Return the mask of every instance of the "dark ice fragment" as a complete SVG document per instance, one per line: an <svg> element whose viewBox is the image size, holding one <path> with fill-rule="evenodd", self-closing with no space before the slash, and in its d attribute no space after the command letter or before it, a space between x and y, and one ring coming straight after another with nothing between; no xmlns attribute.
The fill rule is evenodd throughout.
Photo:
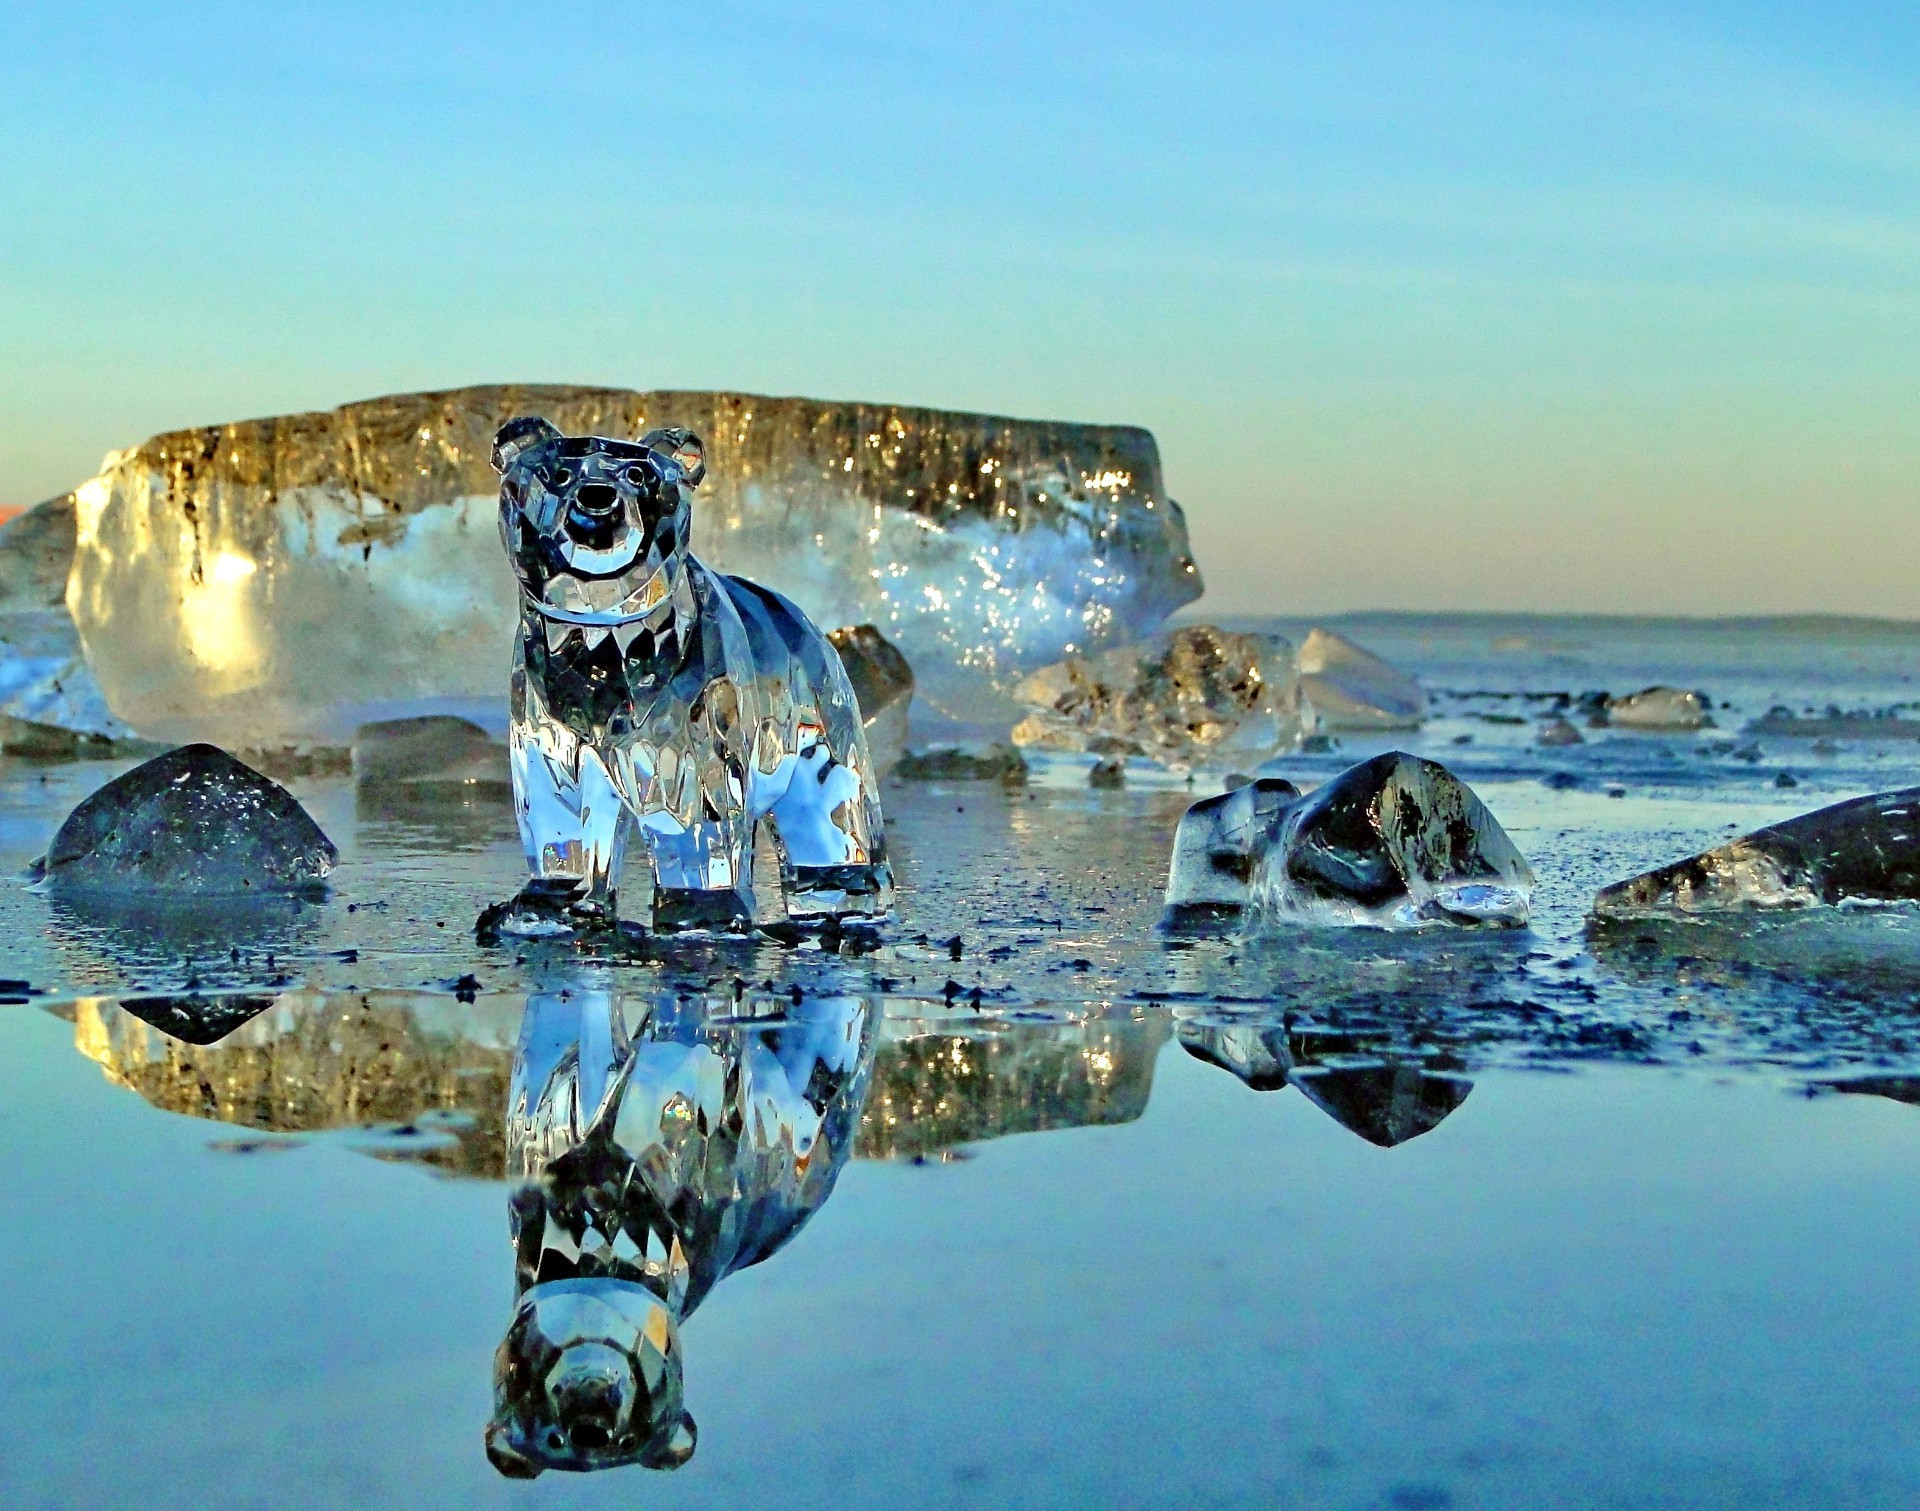
<svg viewBox="0 0 1920 1511"><path fill-rule="evenodd" d="M337 859L337 850L289 792L214 746L192 743L151 759L100 788L69 814L41 862L43 878L58 891L239 896L276 892L318 892Z"/></svg>
<svg viewBox="0 0 1920 1511"><path fill-rule="evenodd" d="M1695 856L1607 887L1597 895L1593 910L1597 917L1629 917L1653 913L1699 913L1751 908L1831 905L1846 901L1891 902L1920 900L1920 787L1857 798L1756 831Z"/></svg>

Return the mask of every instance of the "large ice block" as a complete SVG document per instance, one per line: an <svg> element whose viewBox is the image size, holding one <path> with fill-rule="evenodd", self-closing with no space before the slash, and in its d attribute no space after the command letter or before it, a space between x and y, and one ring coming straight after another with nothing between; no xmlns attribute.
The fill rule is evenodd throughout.
<svg viewBox="0 0 1920 1511"><path fill-rule="evenodd" d="M1311 719L1302 702L1292 645L1280 636L1226 631L1207 624L1180 628L1145 643L1067 659L1029 675L1013 691L1030 712L1012 732L1015 744L1036 749L1147 757L1175 771L1202 765L1256 765L1278 752L1297 747Z"/></svg>
<svg viewBox="0 0 1920 1511"><path fill-rule="evenodd" d="M1705 852L1605 888L1596 897L1593 912L1603 918L1668 913L1687 914L1836 904L1844 901L1905 902L1920 900L1920 786L1857 798L1756 831Z"/></svg>
<svg viewBox="0 0 1920 1511"><path fill-rule="evenodd" d="M882 405L713 393L506 385L388 397L324 411L169 433L107 458L99 475L77 489L77 546L67 602L114 713L154 738L213 740L235 748L345 735L364 721L431 712L497 715L516 617L514 584L496 543L497 483L488 461L494 431L514 415L543 415L566 433L636 438L657 427L687 426L707 441L708 474L692 542L701 559L787 593L819 624L875 624L915 667L919 697L952 719L1010 723L1018 714L1003 692L1028 671L1071 654L1141 637L1202 588L1178 507L1166 496L1153 437L1141 428L1027 421Z"/></svg>

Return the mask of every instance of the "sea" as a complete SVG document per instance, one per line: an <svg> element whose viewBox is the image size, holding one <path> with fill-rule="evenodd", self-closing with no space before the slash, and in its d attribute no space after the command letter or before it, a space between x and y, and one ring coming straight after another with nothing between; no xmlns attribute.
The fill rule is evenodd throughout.
<svg viewBox="0 0 1920 1511"><path fill-rule="evenodd" d="M1317 622L1420 678L1433 710L1419 731L1338 733L1276 767L1306 788L1394 747L1443 762L1478 793L1538 873L1527 929L1169 931L1160 906L1175 824L1228 773L1131 771L1118 789L1089 785L1090 758L1042 762L1030 782L891 782L883 794L899 890L895 917L872 937L481 947L472 925L524 872L503 794L375 799L336 774L287 781L342 852L326 901L185 914L63 903L16 879L0 887L0 1253L0 1502L10 1507L1281 1507L1432 1511L1472 1508L1911 1508L1920 1502L1920 921L1903 907L1601 925L1589 915L1598 888L1759 827L1863 794L1920 785L1920 624L1819 618L1730 621L1387 614L1228 621L1301 639ZM678 1328L697 1447L685 1465L502 1477L486 1453L497 1356L517 1305L506 1121L532 1004L611 1000L636 1039L669 1011L743 1044L805 1003L834 1002L865 1026L851 1131L801 1149L745 1102L739 1138L817 1174L786 1241L721 1277ZM71 807L129 763L0 761L0 875L21 879ZM1590 697L1659 685L1701 693L1710 727L1659 733L1595 725ZM710 1177L720 1206L764 1196L746 1164ZM1582 731L1579 745L1536 743L1556 714Z"/></svg>

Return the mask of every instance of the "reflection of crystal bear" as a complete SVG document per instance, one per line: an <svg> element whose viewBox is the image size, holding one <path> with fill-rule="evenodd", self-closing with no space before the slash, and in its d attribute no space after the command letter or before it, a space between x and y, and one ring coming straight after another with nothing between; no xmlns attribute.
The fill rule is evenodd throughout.
<svg viewBox="0 0 1920 1511"><path fill-rule="evenodd" d="M752 917L751 868L755 824L767 820L782 858L782 880L788 914L801 919L885 912L890 890L877 782L855 698L835 650L796 606L767 588L709 571L689 550L691 494L705 472L702 443L686 430L655 430L637 443L562 435L543 418L519 418L497 432L492 461L502 476L500 530L521 586L522 620L512 679L511 760L517 819L533 878L514 902L483 916L483 930L528 934L563 932L583 921L612 921L624 847L636 827L647 845L654 880L653 919L659 929L738 927Z"/></svg>
<svg viewBox="0 0 1920 1511"><path fill-rule="evenodd" d="M719 1280L776 1252L826 1200L853 1146L874 1060L876 1014L858 996L737 1004L731 997L710 1002L664 991L631 1037L620 1000L603 991L576 991L530 999L517 1049L506 1124L509 1177L523 1181L509 1204L520 1299L495 1363L495 1416L486 1433L488 1456L504 1475L529 1478L545 1468L591 1470L633 1463L674 1469L692 1455L696 1430L682 1403L680 1325Z"/></svg>

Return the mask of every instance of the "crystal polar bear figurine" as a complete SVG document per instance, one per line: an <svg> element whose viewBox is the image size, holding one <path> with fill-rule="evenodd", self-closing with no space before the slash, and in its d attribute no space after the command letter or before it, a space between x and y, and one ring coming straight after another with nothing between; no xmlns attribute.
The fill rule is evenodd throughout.
<svg viewBox="0 0 1920 1511"><path fill-rule="evenodd" d="M835 649L795 605L770 589L707 569L689 550L692 493L705 475L704 446L686 429L655 430L636 442L563 435L542 417L509 420L496 435L491 458L501 477L500 529L520 587L522 612L511 682L511 766L517 821L532 877L517 898L482 915L481 933L542 934L613 922L624 850L636 829L645 845L654 881L652 917L656 929L739 929L751 923L755 825L767 821L780 856L785 907L796 921L885 914L891 893L877 780L853 691Z"/></svg>

